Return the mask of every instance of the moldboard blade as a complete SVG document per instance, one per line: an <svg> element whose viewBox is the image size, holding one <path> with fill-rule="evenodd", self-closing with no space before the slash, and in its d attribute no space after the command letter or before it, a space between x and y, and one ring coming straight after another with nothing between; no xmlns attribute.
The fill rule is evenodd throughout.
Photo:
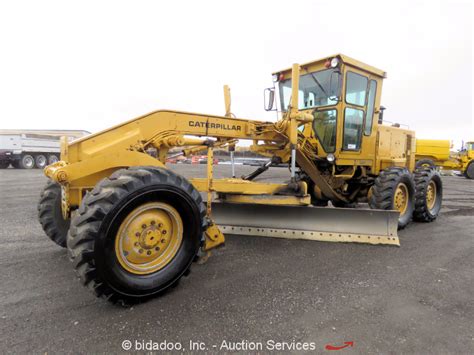
<svg viewBox="0 0 474 355"><path fill-rule="evenodd" d="M320 207L267 205L247 204L212 203L212 218L224 234L260 236L293 239L302 239L333 242L354 242L358 243L399 245L397 230L399 213L395 211L364 209L353 209Z"/></svg>

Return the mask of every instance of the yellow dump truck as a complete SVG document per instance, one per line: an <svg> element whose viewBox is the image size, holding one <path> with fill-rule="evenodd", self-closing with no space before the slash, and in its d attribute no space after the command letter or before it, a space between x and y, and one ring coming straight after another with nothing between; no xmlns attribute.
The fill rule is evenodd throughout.
<svg viewBox="0 0 474 355"><path fill-rule="evenodd" d="M419 167L423 166L428 167L441 167L448 170L460 170L466 178L474 179L474 141L467 142L459 152L450 152L451 144L449 140L424 140L416 139L416 166Z"/></svg>

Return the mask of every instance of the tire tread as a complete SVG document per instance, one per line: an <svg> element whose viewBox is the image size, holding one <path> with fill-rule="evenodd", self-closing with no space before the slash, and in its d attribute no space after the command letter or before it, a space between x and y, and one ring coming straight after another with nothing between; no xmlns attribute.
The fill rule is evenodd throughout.
<svg viewBox="0 0 474 355"><path fill-rule="evenodd" d="M100 181L90 193L86 195L78 211L78 215L73 219L68 239L69 255L73 262L76 273L82 284L86 286L97 296L115 304L126 305L136 300L116 293L98 274L93 258L95 241L98 234L102 218L113 208L115 202L119 200L132 191L145 184L158 183L167 183L181 188L185 191L193 191L189 194L195 201L199 209L199 213L204 227L206 210L201 196L186 179L164 168L150 167L133 167L118 170L109 177Z"/></svg>

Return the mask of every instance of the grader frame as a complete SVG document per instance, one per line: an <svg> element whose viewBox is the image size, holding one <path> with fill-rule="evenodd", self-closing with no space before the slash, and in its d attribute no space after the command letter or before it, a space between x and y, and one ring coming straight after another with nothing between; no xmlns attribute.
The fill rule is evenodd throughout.
<svg viewBox="0 0 474 355"><path fill-rule="evenodd" d="M62 185L62 209L64 218L70 218L71 211L79 207L84 195L102 179L109 176L118 169L134 166L148 166L165 167L167 154L171 148L182 148L184 154L191 154L204 150L208 151L208 177L203 179L194 178L189 180L197 190L208 194L208 218L211 218L212 193L217 193L221 201L233 203L279 205L311 205L311 195L324 196L332 201L349 202L347 195L341 194L334 186L342 186L356 174L377 176L384 168L392 166L407 167L411 172L414 168L414 132L404 129L382 125L376 117L381 114L380 99L384 72L343 55L338 55L301 65L295 64L291 68L274 73L280 81L291 80L291 101L281 120L276 123L234 118L231 112L229 87L224 86L225 116L217 116L164 110L156 111L100 132L69 143L63 141L61 145L61 161L46 168L45 175ZM366 130L360 140L360 147L356 151L343 148L345 123L341 118L337 120L336 146L333 153L326 152L322 143L314 133L313 124L315 117L312 109L300 110L299 81L301 75L327 69L334 58L338 61L338 74L339 95L333 108L341 114L348 109L356 109L364 112L364 128L368 125L367 103L362 107L353 105L343 98L347 83L344 78L350 73L363 75L376 86L370 131ZM289 184L264 183L232 178L214 179L212 175L213 147L233 147L239 139L253 140L252 150L264 156L275 157L281 162L290 164L291 180ZM392 214L384 212L384 227L380 230L371 229L363 234L362 242L398 244ZM332 177L323 176L315 165L313 160L325 160L330 156L334 159ZM210 223L214 231L208 235L218 235L218 242L209 239L206 250L223 242L224 238L215 223ZM309 176L313 191L308 191L308 182L295 179L297 166ZM331 231L339 217L335 217L322 231ZM321 218L315 231L321 231ZM378 241L369 239L371 235L378 237ZM346 234L350 235L350 229L345 229ZM367 214L374 217L375 211ZM342 239L333 237L335 242Z"/></svg>
<svg viewBox="0 0 474 355"><path fill-rule="evenodd" d="M415 168L415 137L413 131L383 124L380 97L384 72L340 54L274 73L282 114L277 123L236 118L231 111L229 87L224 86L225 116L217 116L166 110L157 111L72 142L61 141L61 161L44 168L50 180L42 193L38 207L40 223L48 236L59 245L67 248L81 282L97 295L114 302L142 299L156 294L176 284L182 276L188 274L193 261L206 259L210 250L224 243L224 234L234 234L323 241L399 245L397 228L403 228L413 219L424 222L435 220L441 208L442 182L436 169ZM252 140L251 150L272 159L247 177L236 178L232 163L231 178L215 179L213 175L213 154L216 147L229 149L232 161L236 142L241 139ZM170 149L180 150L185 156L207 150L207 177L186 179L165 166ZM290 171L288 183L269 183L252 180L275 163L287 163ZM371 209L352 209L357 202L368 203ZM272 99L277 89L273 87L268 90ZM201 193L208 195L203 204ZM315 206L327 206L330 201L335 208ZM273 100L266 108L272 110ZM199 249L208 254L199 255Z"/></svg>

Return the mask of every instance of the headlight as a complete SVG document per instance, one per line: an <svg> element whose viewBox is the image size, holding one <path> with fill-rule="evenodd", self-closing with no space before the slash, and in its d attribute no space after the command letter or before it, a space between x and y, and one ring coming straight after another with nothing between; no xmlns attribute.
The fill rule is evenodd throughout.
<svg viewBox="0 0 474 355"><path fill-rule="evenodd" d="M273 82L277 82L279 78L279 75L277 74L273 74L272 77Z"/></svg>
<svg viewBox="0 0 474 355"><path fill-rule="evenodd" d="M330 63L331 67L334 68L338 66L339 62L338 58L332 58L331 62Z"/></svg>
<svg viewBox="0 0 474 355"><path fill-rule="evenodd" d="M334 154L331 153L327 155L327 161L331 163L333 163L335 161L335 157Z"/></svg>

